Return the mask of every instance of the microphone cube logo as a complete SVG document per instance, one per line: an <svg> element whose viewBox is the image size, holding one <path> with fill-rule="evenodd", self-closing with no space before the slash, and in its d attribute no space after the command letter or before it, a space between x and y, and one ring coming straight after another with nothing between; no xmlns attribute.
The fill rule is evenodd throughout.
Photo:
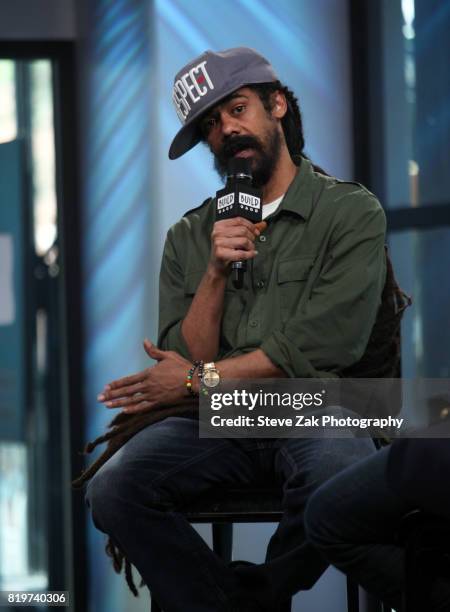
<svg viewBox="0 0 450 612"><path fill-rule="evenodd" d="M217 191L215 204L216 210L216 220L238 217L243 217L255 223L261 221L262 215L262 201L259 190L251 186L235 184L231 183L221 190Z"/></svg>
<svg viewBox="0 0 450 612"><path fill-rule="evenodd" d="M239 192L239 205L241 209L248 210L253 212L257 212L261 206L261 201L259 197L243 192Z"/></svg>
<svg viewBox="0 0 450 612"><path fill-rule="evenodd" d="M219 198L217 202L217 213L220 214L232 209L233 206L235 201L235 195L233 191L232 193L228 193Z"/></svg>

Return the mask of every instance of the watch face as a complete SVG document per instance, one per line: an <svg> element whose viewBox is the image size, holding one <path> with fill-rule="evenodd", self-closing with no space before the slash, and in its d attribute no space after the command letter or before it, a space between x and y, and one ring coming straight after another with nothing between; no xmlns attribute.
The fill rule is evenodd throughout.
<svg viewBox="0 0 450 612"><path fill-rule="evenodd" d="M220 376L218 372L216 371L206 371L204 374L203 378L203 382L205 386L210 387L214 387L218 385L220 381Z"/></svg>

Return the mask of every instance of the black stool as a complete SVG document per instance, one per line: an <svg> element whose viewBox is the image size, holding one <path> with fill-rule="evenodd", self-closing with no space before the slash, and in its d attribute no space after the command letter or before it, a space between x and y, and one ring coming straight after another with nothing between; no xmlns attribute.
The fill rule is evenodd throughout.
<svg viewBox="0 0 450 612"><path fill-rule="evenodd" d="M213 550L227 563L232 560L233 523L278 523L282 517L281 492L279 488L246 488L228 490L211 496L198 498L187 507L180 510L191 524L211 523ZM359 586L347 578L347 592L348 612L359 612ZM375 598L367 595L366 612L389 612ZM292 599L290 598L280 605L281 612L291 612L292 606ZM161 612L161 608L152 596L151 603L151 612Z"/></svg>

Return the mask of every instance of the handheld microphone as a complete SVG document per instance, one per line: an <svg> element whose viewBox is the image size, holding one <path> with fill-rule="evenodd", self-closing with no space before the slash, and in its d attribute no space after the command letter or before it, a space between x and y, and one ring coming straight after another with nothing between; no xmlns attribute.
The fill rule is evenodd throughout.
<svg viewBox="0 0 450 612"><path fill-rule="evenodd" d="M216 197L216 221L227 218L242 217L247 219L254 223L262 221L262 194L260 190L252 186L252 178L251 163L249 159L243 158L233 158L229 161L227 175L227 182L225 187L217 192ZM232 263L232 277L233 285L238 289L242 288L244 275L247 267L246 261L237 261Z"/></svg>

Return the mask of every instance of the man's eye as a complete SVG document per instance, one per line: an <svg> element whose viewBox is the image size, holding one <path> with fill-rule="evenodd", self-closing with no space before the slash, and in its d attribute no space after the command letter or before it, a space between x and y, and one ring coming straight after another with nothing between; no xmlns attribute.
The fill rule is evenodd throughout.
<svg viewBox="0 0 450 612"><path fill-rule="evenodd" d="M211 117L203 122L202 126L203 132L207 133L213 128L214 128L217 122L215 118Z"/></svg>
<svg viewBox="0 0 450 612"><path fill-rule="evenodd" d="M236 114L240 114L244 111L245 107L245 105L241 104L233 108L233 113Z"/></svg>

